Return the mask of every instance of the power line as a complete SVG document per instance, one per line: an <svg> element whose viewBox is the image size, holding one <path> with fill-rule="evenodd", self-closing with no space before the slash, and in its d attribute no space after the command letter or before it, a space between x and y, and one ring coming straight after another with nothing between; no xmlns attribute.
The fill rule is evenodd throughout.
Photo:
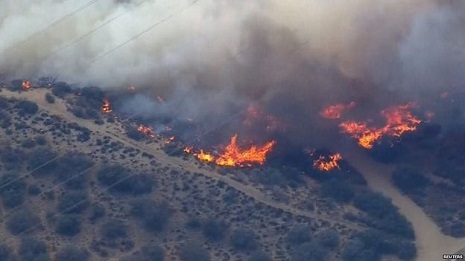
<svg viewBox="0 0 465 261"><path fill-rule="evenodd" d="M161 20L158 21L145 29L129 39L123 42L111 49L93 59L90 63L91 64L92 64L101 59L112 53L122 47L136 39L160 25L179 14L181 12L189 8L195 4L196 3L200 1L201 0L194 0L189 4L180 9L166 17Z"/></svg>
<svg viewBox="0 0 465 261"><path fill-rule="evenodd" d="M97 31L108 25L112 23L127 13L127 11L125 11L113 17L95 28L80 36L76 38L69 43L62 46L56 50L55 50L49 55L52 56L76 44L83 39L91 35ZM134 5L134 7L137 7L144 3L148 1L149 0L144 0Z"/></svg>
<svg viewBox="0 0 465 261"><path fill-rule="evenodd" d="M18 46L23 44L33 38L45 32L50 28L59 24L78 13L86 9L94 4L100 0L92 0L80 6L69 13L63 16L36 32L17 43L16 43L8 48L7 49L15 48Z"/></svg>

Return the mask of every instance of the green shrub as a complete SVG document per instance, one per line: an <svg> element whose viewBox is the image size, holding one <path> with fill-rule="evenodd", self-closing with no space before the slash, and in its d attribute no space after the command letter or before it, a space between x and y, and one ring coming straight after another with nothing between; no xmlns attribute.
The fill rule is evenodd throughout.
<svg viewBox="0 0 465 261"><path fill-rule="evenodd" d="M252 250L256 249L257 245L256 238L255 240L255 235L252 231L248 230L240 229L232 232L231 239L231 243L234 248L238 250Z"/></svg>
<svg viewBox="0 0 465 261"><path fill-rule="evenodd" d="M289 231L289 232L287 236L287 242L292 246L297 246L304 243L309 242L311 239L311 228L307 225L303 224L299 224L295 226Z"/></svg>
<svg viewBox="0 0 465 261"><path fill-rule="evenodd" d="M86 261L90 260L90 254L87 250L83 248L79 248L75 246L69 246L59 251L56 256L56 261Z"/></svg>
<svg viewBox="0 0 465 261"><path fill-rule="evenodd" d="M58 219L56 223L55 231L59 234L67 236L74 236L80 233L81 229L81 223L79 217L75 215L61 215Z"/></svg>
<svg viewBox="0 0 465 261"><path fill-rule="evenodd" d="M20 261L49 261L50 257L45 243L36 239L30 238L22 238L21 241L20 245L19 252Z"/></svg>
<svg viewBox="0 0 465 261"><path fill-rule="evenodd" d="M182 261L210 261L210 255L208 251L201 245L195 242L188 242L183 246L181 247L180 252L180 257Z"/></svg>
<svg viewBox="0 0 465 261"><path fill-rule="evenodd" d="M34 230L34 228L40 225L40 220L38 216L28 209L21 209L10 216L6 224L8 229L11 234L15 235L17 234L30 232Z"/></svg>
<svg viewBox="0 0 465 261"><path fill-rule="evenodd" d="M87 194L85 192L77 191L72 191L62 196L58 204L57 208L60 213L69 214L69 213L73 213L78 214L82 212L87 208L88 204Z"/></svg>

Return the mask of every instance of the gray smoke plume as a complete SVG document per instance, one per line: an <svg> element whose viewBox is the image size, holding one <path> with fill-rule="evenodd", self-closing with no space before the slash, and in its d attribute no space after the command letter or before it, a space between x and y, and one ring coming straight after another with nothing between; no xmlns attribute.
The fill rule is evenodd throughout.
<svg viewBox="0 0 465 261"><path fill-rule="evenodd" d="M272 0L249 1L201 0L194 2L186 0L167 1L155 0L135 0L129 1L101 0L97 1L57 0L32 1L26 0L2 0L0 4L0 73L13 77L28 78L51 75L70 82L97 85L110 90L124 89L131 85L144 90L153 97L163 96L168 104L153 107L154 100L137 98L126 105L128 110L150 113L159 110L199 120L215 121L252 102L258 103L287 123L299 123L294 131L298 136L307 137L317 135L315 115L326 104L355 100L360 103L377 104L387 99L422 98L448 91L461 90L465 81L465 1L401 0L296 0L292 1Z"/></svg>

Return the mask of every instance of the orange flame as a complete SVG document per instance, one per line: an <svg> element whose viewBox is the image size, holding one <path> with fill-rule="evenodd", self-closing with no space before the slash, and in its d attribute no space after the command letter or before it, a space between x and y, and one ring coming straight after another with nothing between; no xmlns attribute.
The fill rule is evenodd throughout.
<svg viewBox="0 0 465 261"><path fill-rule="evenodd" d="M109 99L105 98L104 100L103 98L102 111L103 113L107 114L112 112L111 105Z"/></svg>
<svg viewBox="0 0 465 261"><path fill-rule="evenodd" d="M320 116L327 119L338 119L342 116L343 112L354 107L356 104L355 102L351 102L348 104L342 104L331 105L325 108L320 112Z"/></svg>
<svg viewBox="0 0 465 261"><path fill-rule="evenodd" d="M331 171L336 169L340 169L339 162L342 158L341 154L340 153L336 153L329 156L330 157L321 156L320 155L318 159L314 160L313 167L321 171Z"/></svg>
<svg viewBox="0 0 465 261"><path fill-rule="evenodd" d="M199 160L207 162L213 162L214 160L214 156L211 154L207 153L202 150L200 150L200 151L196 156Z"/></svg>
<svg viewBox="0 0 465 261"><path fill-rule="evenodd" d="M166 142L164 143L168 144L172 143L175 139L175 138L176 137L172 136L170 137L164 141Z"/></svg>
<svg viewBox="0 0 465 261"><path fill-rule="evenodd" d="M31 82L26 80L22 82L22 89L25 90L29 90L31 87Z"/></svg>
<svg viewBox="0 0 465 261"><path fill-rule="evenodd" d="M253 146L247 149L241 150L237 145L237 134L231 138L230 144L226 147L224 153L214 162L218 165L225 166L239 166L250 165L251 163L264 164L266 159L266 155L271 151L276 142L275 141L271 141L262 146Z"/></svg>
<svg viewBox="0 0 465 261"><path fill-rule="evenodd" d="M275 141L271 141L262 146L252 146L247 149L240 149L237 145L237 134L231 138L230 144L227 145L223 153L216 157L213 154L205 152L202 149L198 154L194 154L199 160L209 162L213 162L220 166L240 166L238 167L250 166L253 164L259 164L261 165L265 163L267 154L271 151L276 142ZM187 153L191 153L193 147L186 147L183 151Z"/></svg>
<svg viewBox="0 0 465 261"><path fill-rule="evenodd" d="M386 120L386 125L380 128L372 127L368 127L366 123L351 121L344 122L339 125L342 130L342 132L347 133L358 140L359 145L367 149L371 149L376 142L382 137L386 135L399 138L403 133L415 131L417 126L422 122L412 114L410 110L416 105L413 103L409 103L407 104L388 108L382 111L381 114Z"/></svg>
<svg viewBox="0 0 465 261"><path fill-rule="evenodd" d="M138 131L148 136L152 135L153 133L153 131L151 127L148 127L141 124L140 126L139 124Z"/></svg>
<svg viewBox="0 0 465 261"><path fill-rule="evenodd" d="M183 151L188 154L191 154L193 150L193 147L191 146L187 146L189 147L185 147Z"/></svg>

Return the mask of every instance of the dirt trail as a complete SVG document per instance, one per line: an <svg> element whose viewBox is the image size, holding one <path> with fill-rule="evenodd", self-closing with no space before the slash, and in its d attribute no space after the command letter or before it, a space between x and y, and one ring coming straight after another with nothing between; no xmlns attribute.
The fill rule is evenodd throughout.
<svg viewBox="0 0 465 261"><path fill-rule="evenodd" d="M351 150L341 151L345 157L346 160L362 173L368 184L373 190L379 192L392 199L393 204L397 206L402 214L412 223L416 237L416 244L418 252L417 261L434 261L443 260L442 255L447 253L450 254L455 253L465 246L465 238L458 239L443 234L438 226L434 223L432 219L426 215L424 211L409 198L403 194L390 183L390 178L393 168L392 166L376 162L367 156L362 149L356 148Z"/></svg>
<svg viewBox="0 0 465 261"><path fill-rule="evenodd" d="M195 165L193 161L186 161L176 157L169 156L161 150L159 144L148 144L131 140L122 135L120 131L108 124L102 125L98 125L89 120L78 118L68 111L61 99L52 104L45 101L44 96L47 91L46 89L38 89L31 91L21 93L13 92L3 89L0 95L8 98L13 97L19 99L27 99L35 102L40 108L45 110L70 122L75 122L82 126L87 128L93 132L98 132L102 134L110 136L112 139L117 140L127 146L155 156L158 161L166 164L183 168L183 169L198 173L215 180L222 181L234 188L259 202L274 208L296 215L303 216L315 219L322 220L335 225L341 225L356 230L364 229L364 227L358 225L347 221L321 215L315 213L294 208L284 203L277 202L268 198L259 190L252 186L241 183L226 176L220 175L213 171L205 169Z"/></svg>

